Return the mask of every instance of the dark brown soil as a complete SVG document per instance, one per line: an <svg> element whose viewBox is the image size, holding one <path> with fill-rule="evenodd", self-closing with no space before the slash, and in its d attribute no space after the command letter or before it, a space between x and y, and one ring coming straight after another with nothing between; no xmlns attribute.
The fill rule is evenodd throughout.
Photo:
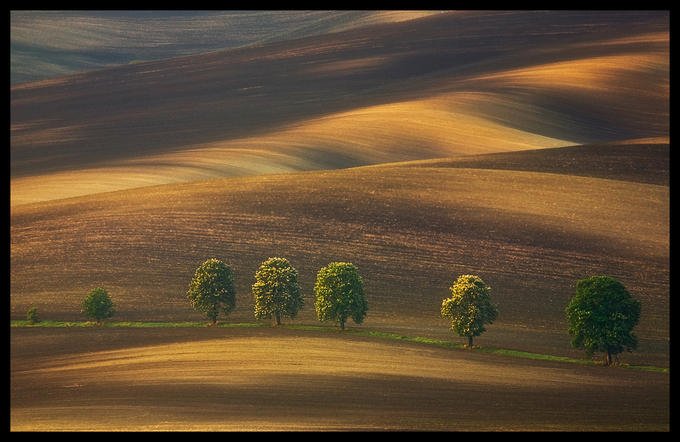
<svg viewBox="0 0 680 442"><path fill-rule="evenodd" d="M271 256L286 256L299 271L301 287L307 303L297 321L315 322L312 292L317 270L331 261L352 261L360 268L370 306L366 327L405 328L410 335L448 336L446 323L438 317L440 305L455 277L466 272L480 275L492 288L492 296L500 311L498 322L482 337L490 345L536 351L536 345L550 353L572 355L563 310L573 292L576 280L595 274L607 274L619 278L642 303L642 317L637 330L642 343L636 353L621 355L626 362L667 366L668 362L669 298L669 199L667 186L558 174L486 169L381 166L348 170L221 180L191 184L153 187L15 207L11 219L11 318L22 319L33 304L45 319L84 320L79 311L83 296L96 285L107 287L116 303L118 320L200 320L186 299L186 289L196 267L208 257L219 257L232 266L236 274L237 306L229 320L252 321L251 278L261 262Z"/></svg>

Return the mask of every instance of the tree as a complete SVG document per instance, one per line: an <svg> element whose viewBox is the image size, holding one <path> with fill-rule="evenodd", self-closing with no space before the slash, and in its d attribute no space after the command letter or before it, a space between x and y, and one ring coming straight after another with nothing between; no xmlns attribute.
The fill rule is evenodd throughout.
<svg viewBox="0 0 680 442"><path fill-rule="evenodd" d="M441 316L451 320L451 329L460 336L468 338L468 348L473 348L473 338L480 335L486 330L485 325L490 324L497 318L498 313L497 308L490 302L490 287L479 277L475 275L460 275L450 288L452 296L443 300L441 308Z"/></svg>
<svg viewBox="0 0 680 442"><path fill-rule="evenodd" d="M102 324L103 320L112 317L114 313L113 303L107 291L101 287L97 287L90 292L82 303L82 312L96 321L98 325Z"/></svg>
<svg viewBox="0 0 680 442"><path fill-rule="evenodd" d="M584 349L590 357L595 352L604 352L604 364L608 366L612 363L612 356L620 353L625 350L631 351L637 347L637 339L632 331L639 321L641 306L639 301L633 298L620 281L607 276L594 276L577 281L575 294L566 307L565 311L569 327L569 333L572 337L572 347Z"/></svg>
<svg viewBox="0 0 680 442"><path fill-rule="evenodd" d="M40 319L38 313L37 307L33 306L27 311L27 320L32 324L34 324L40 322Z"/></svg>
<svg viewBox="0 0 680 442"><path fill-rule="evenodd" d="M220 310L227 316L235 307L236 299L234 284L234 276L231 268L222 261L215 258L210 258L201 264L196 270L187 292L187 296L191 302L193 308L205 314L211 321L211 325L216 325Z"/></svg>
<svg viewBox="0 0 680 442"><path fill-rule="evenodd" d="M304 304L298 284L298 272L285 258L271 257L261 263L255 275L255 282L252 287L255 305L254 314L256 319L267 319L274 318L276 325L280 325L282 316L295 317Z"/></svg>
<svg viewBox="0 0 680 442"><path fill-rule="evenodd" d="M314 288L315 296L315 307L318 319L322 321L331 320L339 323L341 330L345 329L346 321L350 316L356 324L361 324L366 315L368 308L363 289L363 281L356 266L348 262L333 262L319 270Z"/></svg>

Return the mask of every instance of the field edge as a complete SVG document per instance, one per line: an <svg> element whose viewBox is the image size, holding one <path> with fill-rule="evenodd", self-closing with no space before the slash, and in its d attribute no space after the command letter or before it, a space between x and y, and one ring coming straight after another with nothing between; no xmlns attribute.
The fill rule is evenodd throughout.
<svg viewBox="0 0 680 442"><path fill-rule="evenodd" d="M32 323L27 320L10 320L10 328L132 328L258 328L267 327L267 324L260 322L244 322L234 323L222 322L213 326L206 322L196 321L164 322L156 321L152 322L138 321L109 321L99 325L91 321L64 321L48 320ZM399 333L380 331L368 329L348 329L342 332L334 326L299 324L283 324L278 327L286 329L307 332L305 331L346 333L351 335L378 339L412 343L413 344L437 347L452 350L469 351L464 344L436 338L404 335ZM548 361L593 366L601 366L602 362L592 359L580 359L541 353L537 353L505 348L474 346L474 352L514 358ZM647 365L634 365L622 363L613 365L611 367L670 374L670 368Z"/></svg>

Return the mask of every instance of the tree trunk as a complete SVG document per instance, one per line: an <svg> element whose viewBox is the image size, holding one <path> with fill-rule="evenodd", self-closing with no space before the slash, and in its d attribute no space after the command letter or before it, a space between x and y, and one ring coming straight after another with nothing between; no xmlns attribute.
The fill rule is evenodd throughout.
<svg viewBox="0 0 680 442"><path fill-rule="evenodd" d="M341 330L345 331L345 322L342 318L340 321L340 326Z"/></svg>
<svg viewBox="0 0 680 442"><path fill-rule="evenodd" d="M468 347L470 350L473 346L473 336L468 336Z"/></svg>
<svg viewBox="0 0 680 442"><path fill-rule="evenodd" d="M275 312L275 324L276 326L280 326L281 324L281 315L279 311Z"/></svg>
<svg viewBox="0 0 680 442"><path fill-rule="evenodd" d="M604 365L606 366L610 366L612 361L611 353L607 350L605 351L605 356Z"/></svg>

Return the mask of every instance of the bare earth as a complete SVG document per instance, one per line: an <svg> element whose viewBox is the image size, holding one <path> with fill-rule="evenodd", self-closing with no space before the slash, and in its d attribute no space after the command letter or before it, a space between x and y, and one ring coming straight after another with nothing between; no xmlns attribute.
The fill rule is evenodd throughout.
<svg viewBox="0 0 680 442"><path fill-rule="evenodd" d="M669 427L669 383L667 374L525 360L338 334L282 329L142 329L14 329L12 333L11 430L113 430L145 431L240 430L383 430L512 431L516 430L621 431L667 431Z"/></svg>
<svg viewBox="0 0 680 442"><path fill-rule="evenodd" d="M22 319L33 305L44 319L81 320L80 303L90 289L101 285L110 291L120 320L201 321L186 299L186 289L197 266L209 257L221 258L236 274L237 306L227 321L253 321L252 276L261 262L271 256L287 257L297 269L306 304L294 324L316 324L312 294L317 270L331 261L352 261L363 275L369 308L364 328L442 339L455 339L438 312L458 274L476 273L490 285L500 318L475 342L480 345L583 358L570 344L563 312L578 279L601 273L618 278L642 304L638 350L620 355L621 363L670 366L670 260L669 13L665 11L466 11L437 14L369 14L357 22L337 16L313 37L268 40L259 45L125 65L10 87L10 319ZM526 360L341 334L266 328L210 329L11 329L11 430L669 430L669 374ZM36 35L29 22L22 30L31 38Z"/></svg>
<svg viewBox="0 0 680 442"><path fill-rule="evenodd" d="M457 274L478 273L490 286L501 316L483 337L489 345L573 356L563 310L574 291L575 280L594 274L608 274L620 279L642 303L642 317L637 332L641 342L638 352L622 355L623 362L669 366L669 186L641 182L640 175L664 181L662 170L668 171L668 145L640 150L633 174L624 162L607 159L622 146L614 145L611 149L582 147L569 150L568 159L575 165L561 173L544 173L545 164L553 168L558 154L547 148L520 162L529 170L512 170L512 155L491 156L473 167L447 167L446 163L377 166L333 171L248 177L142 188L14 207L11 216L11 306L13 318L20 319L33 304L48 318L78 320L82 297L94 284L108 287L116 303L120 320L200 320L187 301L186 289L196 267L208 257L218 257L233 267L236 275L237 307L231 316L233 321L252 321L252 277L259 264L269 256L286 256L299 271L301 288L307 303L298 320L315 322L312 293L317 270L332 260L355 262L363 276L370 309L365 325L372 328L405 329L409 335L448 336L447 324L438 317L441 303ZM591 173L596 164L601 177L579 176Z"/></svg>

